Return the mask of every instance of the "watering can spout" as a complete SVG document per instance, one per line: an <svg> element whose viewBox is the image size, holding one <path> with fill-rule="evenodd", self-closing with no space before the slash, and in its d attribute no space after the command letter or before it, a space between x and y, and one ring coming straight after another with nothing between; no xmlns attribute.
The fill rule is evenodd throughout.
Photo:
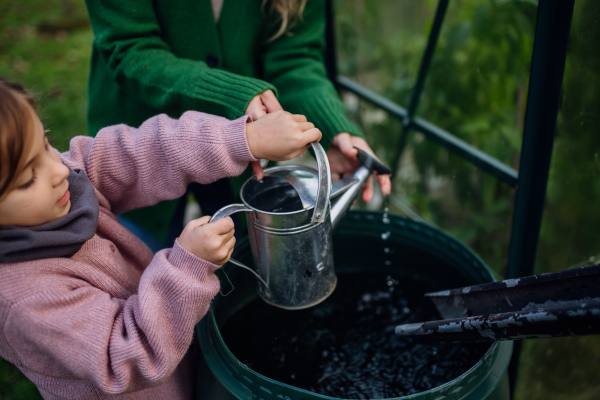
<svg viewBox="0 0 600 400"><path fill-rule="evenodd" d="M380 161L374 156L362 150L355 147L358 152L357 157L361 165L352 176L346 177L336 182L332 185L331 202L331 209L330 213L332 226L334 230L348 211L372 172L381 175L391 174L391 171Z"/></svg>

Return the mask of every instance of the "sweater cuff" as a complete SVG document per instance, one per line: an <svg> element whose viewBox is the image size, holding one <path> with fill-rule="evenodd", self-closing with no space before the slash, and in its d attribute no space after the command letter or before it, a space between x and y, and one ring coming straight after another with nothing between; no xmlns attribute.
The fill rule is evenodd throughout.
<svg viewBox="0 0 600 400"><path fill-rule="evenodd" d="M249 148L246 131L247 123L254 122L250 116L243 116L226 124L223 129L224 135L228 138L229 150L234 159L245 162L258 161L258 159L253 156Z"/></svg>
<svg viewBox="0 0 600 400"><path fill-rule="evenodd" d="M337 98L333 99L330 97L323 97L317 94L309 99L296 103L296 107L300 113L306 115L315 126L321 130L323 136L320 142L321 146L327 151L333 139L337 134L345 132L364 138L364 136L356 126L347 119L343 103Z"/></svg>
<svg viewBox="0 0 600 400"><path fill-rule="evenodd" d="M229 119L234 119L244 115L247 108L251 100L257 95L267 90L272 90L277 97L276 88L270 83L254 78L237 75L217 69L211 69L207 74L207 78L202 81L202 85L196 86L196 97L204 99L212 99L213 107L203 104L202 111L209 113L223 116Z"/></svg>
<svg viewBox="0 0 600 400"><path fill-rule="evenodd" d="M167 256L168 261L173 265L177 266L180 270L188 274L197 276L201 280L207 279L207 275L214 273L217 269L221 268L221 266L214 264L195 255L184 248L179 244L178 239L176 239L173 248L166 250L170 252Z"/></svg>

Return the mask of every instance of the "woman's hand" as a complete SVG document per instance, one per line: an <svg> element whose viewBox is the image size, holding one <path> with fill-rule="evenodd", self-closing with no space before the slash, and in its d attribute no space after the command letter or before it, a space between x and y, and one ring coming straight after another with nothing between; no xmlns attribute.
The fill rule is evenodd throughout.
<svg viewBox="0 0 600 400"><path fill-rule="evenodd" d="M249 104L245 114L251 116L255 120L259 119L259 118L268 113L278 111L283 109L280 104L272 90L268 90L254 97Z"/></svg>
<svg viewBox="0 0 600 400"><path fill-rule="evenodd" d="M300 156L310 146L311 142L319 141L322 135L319 129L315 128L313 124L307 121L306 117L302 115L294 115L284 111L277 111L265 115L254 122L246 124L246 132L248 144L251 152L255 158L262 158L274 161L282 161L291 159ZM258 178L262 180L262 168L259 173L255 170Z"/></svg>
<svg viewBox="0 0 600 400"><path fill-rule="evenodd" d="M211 216L204 216L198 219L190 221L183 230L178 240L181 246L196 256L214 264L222 265L228 261L233 251L236 240L234 236L234 223L230 217L223 218L209 223Z"/></svg>
<svg viewBox="0 0 600 400"><path fill-rule="evenodd" d="M353 173L360 165L356 157L359 152L353 147L357 147L372 154L374 154L365 140L360 137L351 135L348 133L341 133L335 136L327 153L332 175L332 181L336 181L349 174ZM385 196L391 192L391 181L389 175L378 175L377 179L382 192ZM363 198L364 202L369 202L373 195L373 184L372 177L369 177L364 187Z"/></svg>

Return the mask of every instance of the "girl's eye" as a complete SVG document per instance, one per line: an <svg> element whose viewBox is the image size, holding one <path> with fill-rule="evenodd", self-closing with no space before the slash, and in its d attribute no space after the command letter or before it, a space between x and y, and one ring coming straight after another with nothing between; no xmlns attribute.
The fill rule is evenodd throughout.
<svg viewBox="0 0 600 400"><path fill-rule="evenodd" d="M53 138L49 137L46 136L45 146L45 150L49 150L50 147L53 141ZM45 131L48 132L50 131Z"/></svg>
<svg viewBox="0 0 600 400"><path fill-rule="evenodd" d="M36 175L35 172L34 172L30 180L24 184L18 187L17 189L22 190L24 190L28 188L33 185L36 179Z"/></svg>

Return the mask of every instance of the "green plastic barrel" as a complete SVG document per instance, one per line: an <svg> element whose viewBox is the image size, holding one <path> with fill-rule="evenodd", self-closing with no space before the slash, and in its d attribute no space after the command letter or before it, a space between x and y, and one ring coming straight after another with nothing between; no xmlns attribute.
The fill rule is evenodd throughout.
<svg viewBox="0 0 600 400"><path fill-rule="evenodd" d="M334 234L334 255L337 274L363 272L388 272L422 281L439 290L494 281L492 273L479 257L465 245L437 228L402 217L379 213L358 211L349 213ZM278 382L257 373L236 359L227 347L218 328L257 297L255 279L247 272L228 265L226 271L229 279L221 277L222 290L227 296L217 296L208 314L197 326L197 332L204 359L200 361L197 378L197 399L224 400L242 399L247 400L332 400L336 399ZM485 399L494 400L509 399L508 381L506 372L512 352L513 342L495 342L478 362L462 375L445 384L429 390L396 399L433 400L476 400ZM243 239L236 246L235 258L247 264L252 264L249 242ZM235 289L227 294L233 285Z"/></svg>

